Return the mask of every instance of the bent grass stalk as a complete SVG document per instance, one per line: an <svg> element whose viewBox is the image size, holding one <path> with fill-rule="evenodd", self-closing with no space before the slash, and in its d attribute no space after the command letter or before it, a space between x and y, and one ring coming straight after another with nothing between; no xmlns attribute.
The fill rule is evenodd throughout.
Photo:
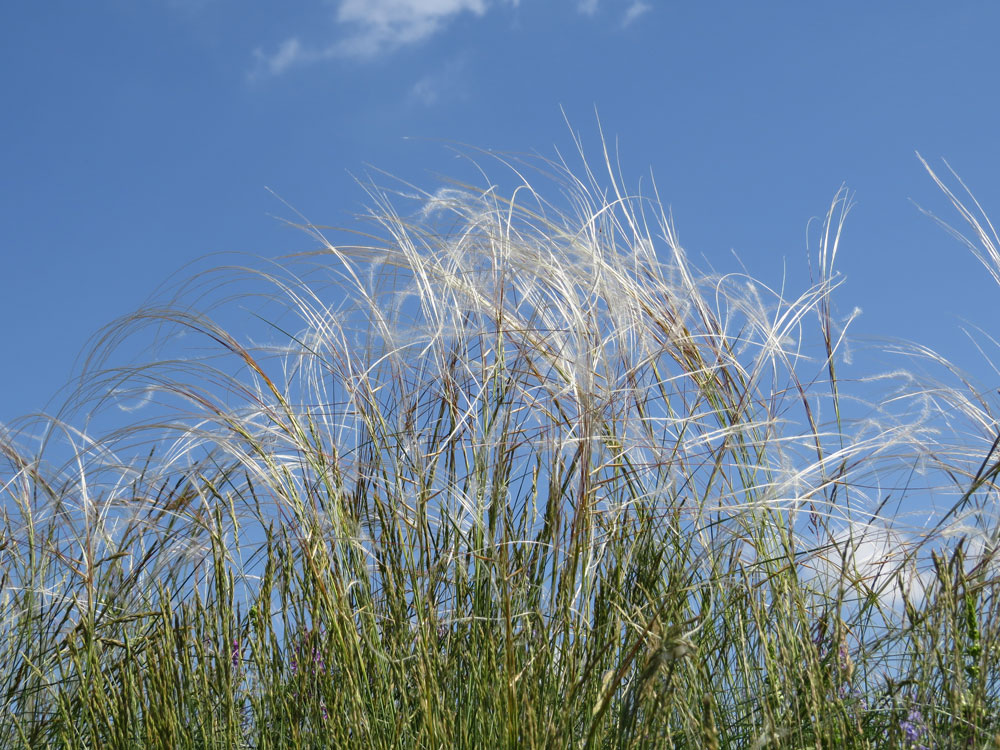
<svg viewBox="0 0 1000 750"><path fill-rule="evenodd" d="M4 747L860 747L992 747L997 731L997 611L986 506L996 472L989 460L975 473L976 442L935 443L956 402L988 434L996 425L988 404L955 387L918 384L874 406L853 401L836 367L846 332L834 314L835 258L849 201L838 193L820 234L818 279L791 301L745 275L702 274L691 265L658 201L625 195L609 160L604 183L587 168L579 180L560 164L541 164L562 187L562 210L524 179L526 164L508 164L522 182L509 196L456 184L428 194L408 186L398 199L373 189L375 227L362 244L334 243L316 225L302 225L321 248L268 266L231 266L195 279L167 305L143 309L99 335L75 396L56 418L15 425L0 440L5 466L0 609L0 736ZM919 500L930 492L957 498L946 525L922 536L893 525L886 503ZM219 322L232 315L264 325L240 337ZM116 355L151 339L146 361L115 363ZM944 188L984 243L993 236ZM979 532L947 547L958 521ZM403 216L393 202L416 198L418 210ZM96 434L124 411L134 422ZM918 488L910 475L917 464L927 468Z"/></svg>

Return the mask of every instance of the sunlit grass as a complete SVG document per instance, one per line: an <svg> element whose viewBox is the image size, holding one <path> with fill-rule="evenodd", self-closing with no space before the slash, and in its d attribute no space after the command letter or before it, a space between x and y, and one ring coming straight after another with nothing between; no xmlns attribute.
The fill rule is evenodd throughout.
<svg viewBox="0 0 1000 750"><path fill-rule="evenodd" d="M577 178L558 164L509 164L522 184L508 193L453 184L429 194L404 185L396 195L372 189L374 227L354 235L303 224L319 249L278 262L234 265L196 277L166 304L141 310L98 335L77 390L57 417L23 421L0 436L4 517L0 549L0 735L4 747L891 748L1000 746L993 513L997 459L995 403L967 388L898 377L851 383L838 375L850 317L837 313L835 260L848 196L837 195L816 238L812 285L790 298L743 274L706 274L690 263L658 201L627 195L614 171ZM974 229L983 263L997 273L996 234L948 192ZM931 501L951 503L937 528L915 529L898 511ZM960 373L939 355L913 348L913 356L931 356L953 382Z"/></svg>

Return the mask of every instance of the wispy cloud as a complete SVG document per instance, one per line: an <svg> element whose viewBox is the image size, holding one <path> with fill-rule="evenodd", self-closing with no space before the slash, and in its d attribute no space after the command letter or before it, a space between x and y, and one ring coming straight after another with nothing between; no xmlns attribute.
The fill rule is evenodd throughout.
<svg viewBox="0 0 1000 750"><path fill-rule="evenodd" d="M272 49L259 48L254 51L256 62L251 78L277 76L294 67L334 58L364 60L376 59L403 47L421 42L442 31L463 14L482 18L492 9L500 5L518 6L521 0L328 0L335 8L331 19L340 33L332 42L311 45L303 42L300 36L291 36ZM652 9L652 4L643 0L630 0L621 25L627 26ZM430 77L417 82L412 93L420 100L428 101L436 98L434 81ZM579 13L593 17L599 13L600 0L576 0L576 8ZM195 0L176 0L190 2Z"/></svg>
<svg viewBox="0 0 1000 750"><path fill-rule="evenodd" d="M810 562L814 573L814 581L820 588L829 592L843 586L856 589L878 597L881 603L898 613L903 611L905 597L909 597L914 604L922 599L929 579L925 574L918 572L915 562L909 555L912 540L889 526L877 526L860 523L853 523L833 537L831 546L824 554Z"/></svg>
<svg viewBox="0 0 1000 750"><path fill-rule="evenodd" d="M285 40L274 53L266 54L259 48L253 52L257 61L257 67L253 73L254 77L264 74L271 75L279 75L292 66L307 61L310 56L305 51L300 41L296 36Z"/></svg>
<svg viewBox="0 0 1000 750"><path fill-rule="evenodd" d="M488 8L488 0L341 0L337 15L337 21L351 29L352 33L339 43L340 51L347 56L374 57L385 51L422 41L439 31L459 14L470 12L478 16L484 15Z"/></svg>
<svg viewBox="0 0 1000 750"><path fill-rule="evenodd" d="M466 62L462 59L457 59L448 63L439 69L423 76L411 87L409 94L410 101L429 107L437 103L444 98L463 98L467 94L463 79L463 73Z"/></svg>
<svg viewBox="0 0 1000 750"><path fill-rule="evenodd" d="M630 4L626 11L621 25L625 27L631 24L637 19L652 9L652 5L642 0L636 0Z"/></svg>
<svg viewBox="0 0 1000 750"><path fill-rule="evenodd" d="M441 31L463 13L481 17L495 4L519 5L519 0L338 0L333 19L343 34L330 44L308 47L297 37L286 38L275 51L255 50L256 66L250 77L256 78L266 75L278 75L295 66L332 58L373 59L402 47L423 41Z"/></svg>

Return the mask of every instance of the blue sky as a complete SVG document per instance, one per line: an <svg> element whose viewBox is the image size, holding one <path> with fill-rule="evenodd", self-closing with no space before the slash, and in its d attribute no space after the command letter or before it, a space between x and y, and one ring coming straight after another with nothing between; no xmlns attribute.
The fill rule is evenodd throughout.
<svg viewBox="0 0 1000 750"><path fill-rule="evenodd" d="M230 0L54 0L44 3L6 3L0 14L0 249L2 253L0 423L40 409L66 381L86 340L102 325L142 304L164 278L205 253L236 250L270 257L314 247L310 239L274 219L293 215L266 187L317 223L351 225L366 199L354 180L369 164L427 187L461 169L447 143L552 156L573 151L563 110L595 161L601 157L595 109L607 137L618 139L625 178L633 188L652 171L691 258L722 271L740 269L733 252L752 274L777 286L786 267L793 289L804 280L807 221L823 214L842 183L856 195L841 250L840 269L849 279L838 297L841 314L862 307L855 335L916 338L984 376L989 374L956 332L964 319L991 329L998 291L970 254L917 211L910 199L951 219L947 206L913 154L948 159L995 218L1000 219L1000 108L995 97L1000 6L992 2L686 2L618 0L311 0L249 3Z"/></svg>

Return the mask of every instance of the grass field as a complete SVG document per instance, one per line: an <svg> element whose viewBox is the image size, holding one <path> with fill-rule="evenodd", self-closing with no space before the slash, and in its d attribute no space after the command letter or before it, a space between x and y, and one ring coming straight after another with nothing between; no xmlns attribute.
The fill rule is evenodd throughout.
<svg viewBox="0 0 1000 750"><path fill-rule="evenodd" d="M981 393L945 358L913 347L911 356L940 375L839 378L850 316L837 311L835 260L848 197L838 194L814 238L811 285L789 298L746 275L706 273L690 263L657 199L627 195L613 169L575 176L557 163L500 165L521 184L508 192L451 184L429 194L404 184L395 193L372 189L373 214L352 233L303 224L318 249L273 263L244 261L193 277L169 298L101 331L63 412L10 425L0 439L3 522L0 543L0 746L90 748L932 748L1000 748L995 482L1000 466L995 398ZM939 181L969 226L979 257L993 274L1000 272L999 241L973 200L973 214ZM943 510L930 528L906 519L932 503Z"/></svg>

